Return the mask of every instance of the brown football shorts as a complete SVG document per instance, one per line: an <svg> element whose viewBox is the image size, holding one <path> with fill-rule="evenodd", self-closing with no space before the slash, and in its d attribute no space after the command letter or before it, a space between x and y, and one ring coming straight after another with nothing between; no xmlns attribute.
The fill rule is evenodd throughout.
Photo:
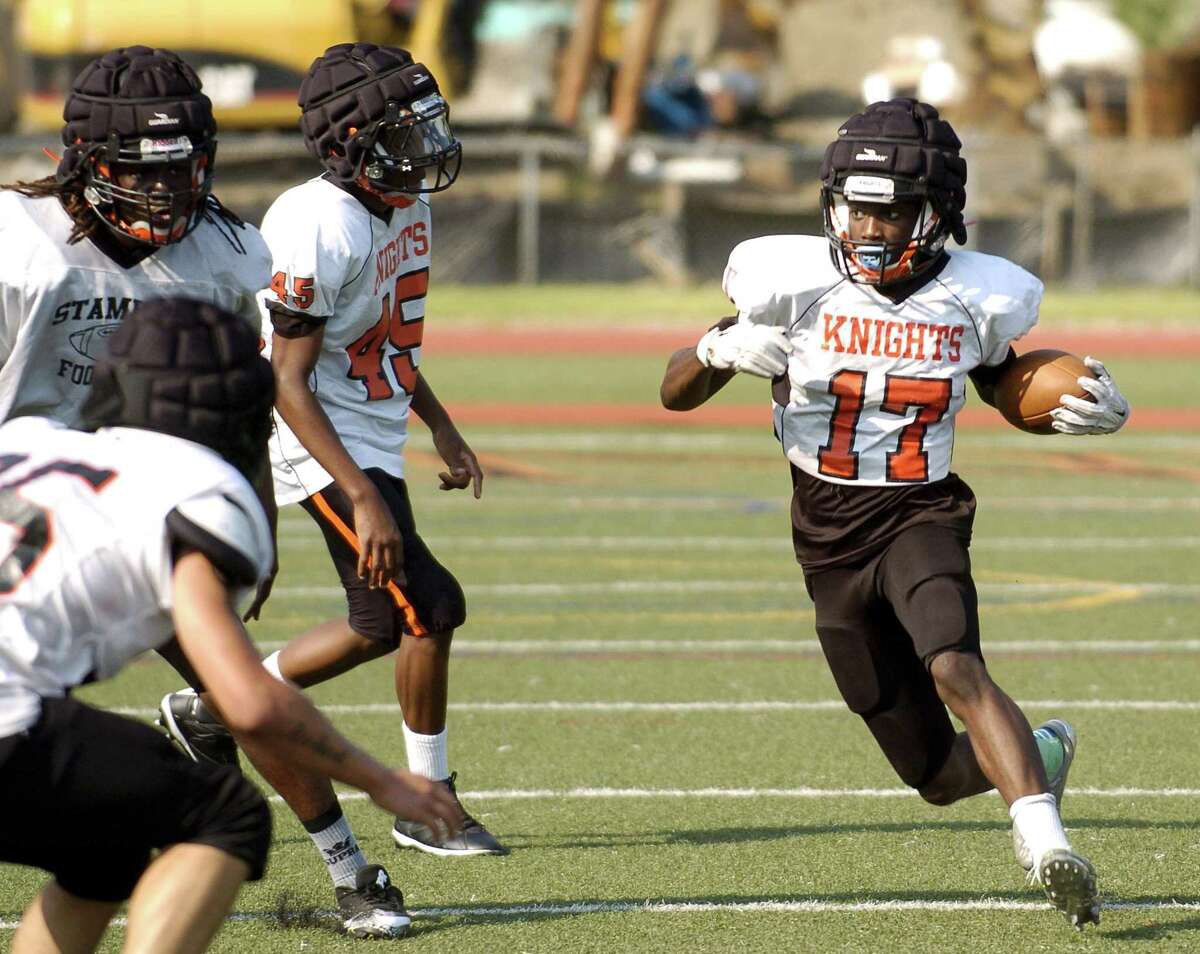
<svg viewBox="0 0 1200 954"><path fill-rule="evenodd" d="M402 539L401 570L385 589L371 589L365 580L358 576L359 542L354 530L353 504L335 482L303 501L301 505L319 525L346 594L351 628L360 636L395 648L403 635L422 636L456 629L465 622L466 609L463 591L453 574L438 562L417 532L405 481L373 467L364 471L378 489L397 523Z"/></svg>
<svg viewBox="0 0 1200 954"><path fill-rule="evenodd" d="M830 669L849 709L861 716L904 783L919 789L933 779L945 763L957 734L927 668L941 652L958 651L981 656L977 599L966 541L947 527L920 523L904 530L882 551L861 565L835 568L806 575L806 583L815 605L817 634Z"/></svg>

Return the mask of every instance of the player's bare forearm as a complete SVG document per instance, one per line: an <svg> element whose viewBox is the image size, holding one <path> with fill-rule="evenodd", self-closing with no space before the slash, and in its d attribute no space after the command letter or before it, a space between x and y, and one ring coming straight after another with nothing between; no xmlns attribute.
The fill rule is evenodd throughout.
<svg viewBox="0 0 1200 954"><path fill-rule="evenodd" d="M453 422L449 414L439 400L430 384L423 373L418 373L415 387L411 400L411 409L434 434L444 428L454 428Z"/></svg>
<svg viewBox="0 0 1200 954"><path fill-rule="evenodd" d="M441 481L440 488L444 490L464 489L469 486L473 486L473 494L476 499L480 498L482 491L483 473L476 456L455 426L448 413L437 397L426 378L421 373L418 377L411 403L411 408L429 428L436 450L450 469L438 474Z"/></svg>
<svg viewBox="0 0 1200 954"><path fill-rule="evenodd" d="M406 771L391 771L345 739L299 691L270 675L263 667L231 604L229 589L213 564L201 553L194 551L185 554L176 562L173 579L174 622L179 644L209 691L213 703L250 758L268 750L272 758L361 789L385 811L454 833L458 825L460 810L445 786Z"/></svg>
<svg viewBox="0 0 1200 954"><path fill-rule="evenodd" d="M660 388L660 397L664 408L675 411L687 411L700 406L727 384L736 372L729 370L717 370L703 365L697 357L694 348L683 348L673 354L669 360Z"/></svg>
<svg viewBox="0 0 1200 954"><path fill-rule="evenodd" d="M366 790L378 785L388 771L341 736L303 695L266 672L230 602L228 588L215 567L204 555L194 550L178 559L173 580L175 627L179 644L232 731L253 745L269 745L275 754L304 767Z"/></svg>

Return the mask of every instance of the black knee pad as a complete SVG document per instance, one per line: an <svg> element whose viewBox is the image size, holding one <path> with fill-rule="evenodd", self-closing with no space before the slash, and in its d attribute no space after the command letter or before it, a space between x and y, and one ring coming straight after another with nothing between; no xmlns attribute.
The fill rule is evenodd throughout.
<svg viewBox="0 0 1200 954"><path fill-rule="evenodd" d="M980 642L977 601L973 584L969 577L957 574L942 574L927 578L914 587L904 608L906 629L914 634L914 647L926 667L942 652L953 650L979 654Z"/></svg>
<svg viewBox="0 0 1200 954"><path fill-rule="evenodd" d="M207 844L245 861L250 868L249 881L258 880L263 876L271 842L272 818L270 808L260 792L232 766L206 767L206 784L196 786L195 796L185 810L180 841Z"/></svg>
<svg viewBox="0 0 1200 954"><path fill-rule="evenodd" d="M428 627L433 632L448 632L458 629L465 623L466 617L465 595L457 580L449 576L448 580L439 590L436 598L426 614L420 615L423 620L428 619Z"/></svg>

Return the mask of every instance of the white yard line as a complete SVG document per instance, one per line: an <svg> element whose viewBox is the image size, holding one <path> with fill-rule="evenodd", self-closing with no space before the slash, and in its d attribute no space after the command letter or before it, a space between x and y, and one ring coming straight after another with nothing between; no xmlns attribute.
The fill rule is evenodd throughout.
<svg viewBox="0 0 1200 954"><path fill-rule="evenodd" d="M536 801L641 799L731 799L738 800L762 798L815 800L855 798L874 799L919 798L914 790L906 788L823 788L803 787L781 788L707 788L677 789L578 787L569 789L518 789L461 791L457 794L465 801ZM1153 789L1132 787L1092 788L1069 787L1066 792L1076 797L1127 798L1200 798L1200 788L1173 788ZM367 799L367 795L357 791L337 793L340 801L355 801ZM281 796L273 795L268 800L282 805Z"/></svg>
<svg viewBox="0 0 1200 954"><path fill-rule="evenodd" d="M487 507L502 509L530 509L540 511L682 511L730 509L742 512L781 511L788 507L787 496L767 498L729 495L718 496L670 495L604 495L590 496L525 493L518 496L494 495L488 498ZM995 497L989 496L982 499L983 510L1008 510L1026 512L1101 512L1124 513L1200 511L1200 497L1031 496ZM313 521L295 510L285 509L280 519L280 526L313 526ZM446 496L421 499L419 507L461 506L460 500Z"/></svg>
<svg viewBox="0 0 1200 954"><path fill-rule="evenodd" d="M766 700L732 701L710 700L674 702L602 701L570 701L558 700L485 702L453 702L448 704L450 711L488 713L562 713L585 712L628 714L673 712L679 713L715 712L728 713L799 712L842 711L846 705L839 699L817 700ZM1047 699L1043 700L1016 700L1021 707L1033 709L1166 712L1200 712L1200 701L1182 700L1116 700L1094 699L1074 700ZM325 714L335 715L397 714L401 709L396 702L383 703L329 704L319 706ZM113 707L109 711L126 716L148 718L157 714L157 707Z"/></svg>
<svg viewBox="0 0 1200 954"><path fill-rule="evenodd" d="M435 536L423 538L430 545L439 548L479 551L605 550L610 551L672 551L681 548L710 551L752 550L792 552L792 542L782 536L627 536ZM972 542L972 550L1094 550L1101 551L1163 549L1191 549L1200 547L1200 536L1164 536L1151 537L979 537ZM311 533L293 534L290 529L280 533L284 546L289 549L325 549L325 543L313 527Z"/></svg>
<svg viewBox="0 0 1200 954"><path fill-rule="evenodd" d="M537 640L483 640L463 639L454 641L454 652L462 655L481 654L523 655L528 654L622 654L758 652L812 654L820 651L818 641L810 639L780 640L747 638L738 640L652 640L585 639ZM986 640L983 648L989 656L1010 653L1071 654L1086 652L1101 653L1200 653L1200 639L1160 640L1074 640L1034 639L1030 640ZM270 652L287 646L286 641L262 641L255 644L260 651ZM152 661L160 657L146 656Z"/></svg>
<svg viewBox="0 0 1200 954"><path fill-rule="evenodd" d="M466 586L468 596L508 598L524 598L584 595L687 593L703 594L785 592L803 594L803 581L799 577L789 580L740 580L718 579L668 580L616 580L592 582L556 582L475 584ZM1056 582L976 582L980 593L1011 596L1109 593L1133 596L1164 595L1192 597L1200 594L1200 584L1175 583L1159 581L1136 583L1076 580ZM294 598L326 599L343 596L343 588L330 586L275 586L272 595Z"/></svg>
<svg viewBox="0 0 1200 954"><path fill-rule="evenodd" d="M708 451L740 450L766 459L782 458L778 443L770 437L771 414L769 408L764 408L762 429L684 431L675 433L649 430L622 429L618 430L509 431L481 432L475 445L484 452L515 451L605 451L662 455L685 455ZM1045 451L1045 438L1000 431L976 431L964 426L956 433L956 450L1000 447ZM1189 450L1200 444L1200 438L1192 434L1131 434L1121 434L1112 444L1112 452L1169 448ZM1090 442L1062 442L1055 444L1055 452L1085 454L1095 450ZM410 446L432 450L432 443L421 435Z"/></svg>
<svg viewBox="0 0 1200 954"><path fill-rule="evenodd" d="M562 916L615 913L634 914L705 914L730 912L754 914L789 914L933 912L1039 911L1051 910L1051 904L1039 901L1022 901L986 897L975 900L907 899L842 902L813 899L746 901L742 902L688 901L585 901L561 904L517 903L488 905L409 908L413 919L450 917L523 918L530 916ZM1103 904L1104 910L1157 911L1200 911L1200 903L1165 899L1159 900L1123 901L1105 898ZM226 919L232 922L278 922L279 916L272 912L235 912ZM14 921L0 921L0 931L14 931L19 923ZM333 922L339 916L331 910L312 912ZM128 919L121 917L110 922L115 926L125 928Z"/></svg>

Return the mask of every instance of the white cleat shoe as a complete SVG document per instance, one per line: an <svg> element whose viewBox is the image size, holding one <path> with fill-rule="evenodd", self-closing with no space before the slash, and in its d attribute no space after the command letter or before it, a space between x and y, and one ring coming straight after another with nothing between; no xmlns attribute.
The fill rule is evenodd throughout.
<svg viewBox="0 0 1200 954"><path fill-rule="evenodd" d="M1050 791L1054 796L1060 815L1068 773L1075 756L1077 740L1073 727L1065 720L1051 719L1039 726L1035 731L1051 734L1058 739L1063 748L1063 759L1058 771L1053 778L1049 779ZM1017 827L1014 822L1012 829L1012 837L1014 852L1019 863L1024 870L1032 872L1034 865L1034 860Z"/></svg>
<svg viewBox="0 0 1200 954"><path fill-rule="evenodd" d="M1094 868L1087 859L1070 850L1058 849L1045 853L1038 866L1038 878L1050 902L1067 917L1073 927L1081 931L1087 923L1099 924L1101 907L1098 894Z"/></svg>

